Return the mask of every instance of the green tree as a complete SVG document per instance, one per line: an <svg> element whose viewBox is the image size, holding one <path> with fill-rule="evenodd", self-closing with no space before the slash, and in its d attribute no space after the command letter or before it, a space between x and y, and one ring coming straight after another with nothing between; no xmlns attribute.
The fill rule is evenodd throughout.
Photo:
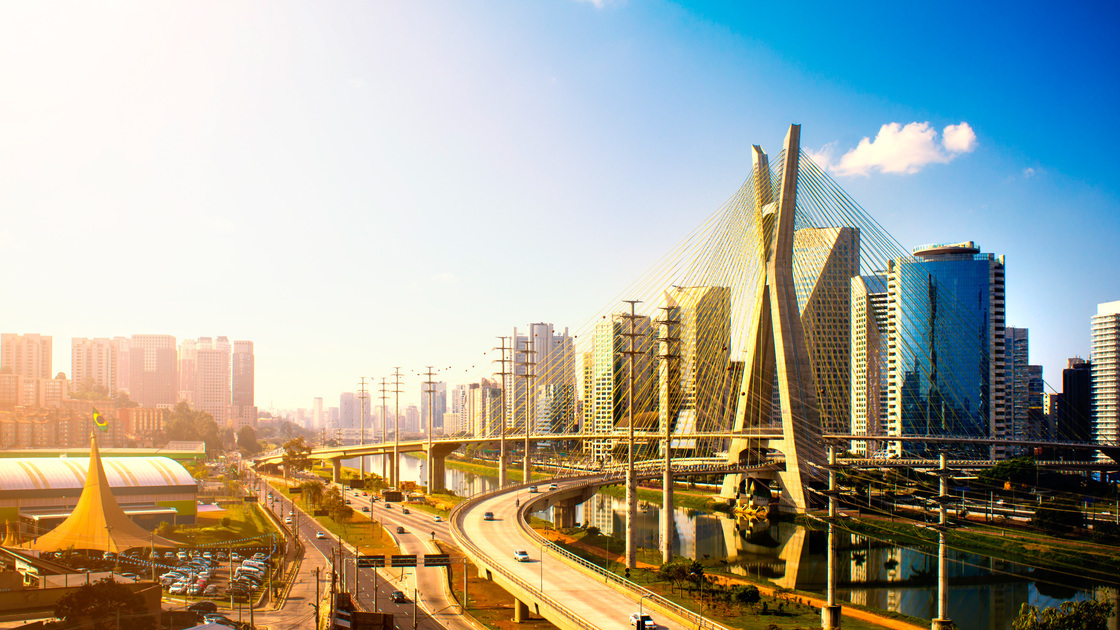
<svg viewBox="0 0 1120 630"><path fill-rule="evenodd" d="M1043 502L1035 511L1031 521L1032 526L1051 533L1059 534L1073 532L1081 530L1085 527L1085 519L1079 505L1070 500L1055 498Z"/></svg>
<svg viewBox="0 0 1120 630"><path fill-rule="evenodd" d="M249 456L254 455L260 452L260 447L258 443L255 430L250 426L244 426L237 434L237 443L242 452Z"/></svg>
<svg viewBox="0 0 1120 630"><path fill-rule="evenodd" d="M734 591L734 597L736 602L747 605L756 603L761 600L761 595L757 587L750 585L738 585Z"/></svg>
<svg viewBox="0 0 1120 630"><path fill-rule="evenodd" d="M165 434L168 440L181 441L204 441L208 454L215 452L221 448L221 443L217 423L210 414L199 410L192 410L187 403L181 401L175 405L168 419Z"/></svg>
<svg viewBox="0 0 1120 630"><path fill-rule="evenodd" d="M121 584L107 578L94 583L82 586L76 591L60 599L55 606L55 615L68 624L76 624L89 617L93 627L98 630L120 627L116 624L118 615L123 619L127 619L129 627L137 630L154 628L151 619L138 616L146 611L144 599Z"/></svg>
<svg viewBox="0 0 1120 630"><path fill-rule="evenodd" d="M1072 602L1062 602L1060 608L1048 607L1042 610L1024 603L1012 625L1012 630L1106 630L1108 621L1112 613L1113 605L1108 602L1086 601Z"/></svg>
<svg viewBox="0 0 1120 630"><path fill-rule="evenodd" d="M323 497L324 491L323 485L317 481L309 480L300 484L301 492L308 504L319 505Z"/></svg>
<svg viewBox="0 0 1120 630"><path fill-rule="evenodd" d="M992 485L1002 486L1004 482L1010 482L1016 484L1026 484L1033 485L1038 478L1038 469L1034 459L1030 457L1019 457L1008 460L1003 460L988 470L982 471L977 475L980 481Z"/></svg>
<svg viewBox="0 0 1120 630"><path fill-rule="evenodd" d="M283 445L284 451L283 460L286 476L291 472L309 469L311 464L311 460L309 456L311 449L302 436L288 441Z"/></svg>

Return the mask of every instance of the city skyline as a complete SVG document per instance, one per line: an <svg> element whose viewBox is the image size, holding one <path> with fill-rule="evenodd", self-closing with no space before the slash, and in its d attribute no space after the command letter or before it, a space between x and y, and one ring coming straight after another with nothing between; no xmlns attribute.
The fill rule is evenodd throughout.
<svg viewBox="0 0 1120 630"><path fill-rule="evenodd" d="M1090 357L1090 321L1098 305L1120 298L1114 243L1120 235L1114 143L1115 70L1102 63L1118 45L1101 30L1116 18L1114 7L1072 7L1055 16L1023 4L1012 11L957 5L935 20L916 7L820 7L793 32L772 27L787 18L775 7L736 8L605 1L517 5L326 7L297 9L135 5L111 14L79 5L58 13L34 5L3 8L0 75L11 88L3 124L10 141L0 148L0 200L13 214L0 230L0 261L13 299L4 330L52 336L55 372L70 364L65 340L150 332L186 339L193 330L221 330L256 343L256 402L260 408L300 408L402 367L407 392L418 392L423 365L448 366L436 378L454 385L491 377L494 339L519 322L549 321L588 337L599 309L620 310L621 291L731 195L749 170L751 141L775 148L788 122L803 123L806 151L904 246L973 240L1007 260L1007 325L1031 330L1030 360L1057 391L1067 357ZM857 28L877 35L852 41Z"/></svg>

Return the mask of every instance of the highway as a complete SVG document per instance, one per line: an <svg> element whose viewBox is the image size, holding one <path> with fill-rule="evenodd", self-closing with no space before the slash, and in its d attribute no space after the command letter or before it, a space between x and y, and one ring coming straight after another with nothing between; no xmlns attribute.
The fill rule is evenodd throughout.
<svg viewBox="0 0 1120 630"><path fill-rule="evenodd" d="M594 578L550 555L543 557L541 548L525 536L517 522L517 501L527 497L525 490L511 490L485 499L464 509L462 519L464 535L494 563L499 565L521 580L559 602L592 625L603 630L630 630L629 614L640 610L638 601L607 586L601 579ZM677 630L693 630L651 611L646 607L645 612L650 613L660 629ZM514 551L519 549L529 552L530 562L518 562L513 557ZM557 481L560 488L579 483L578 481ZM495 520L484 520L485 512L492 512Z"/></svg>

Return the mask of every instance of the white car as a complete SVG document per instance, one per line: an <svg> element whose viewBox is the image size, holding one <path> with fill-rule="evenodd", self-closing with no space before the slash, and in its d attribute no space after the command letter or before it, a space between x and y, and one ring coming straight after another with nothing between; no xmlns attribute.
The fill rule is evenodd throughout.
<svg viewBox="0 0 1120 630"><path fill-rule="evenodd" d="M516 550L513 555L514 559L520 562L529 562L530 560L529 556L527 552L523 550Z"/></svg>
<svg viewBox="0 0 1120 630"><path fill-rule="evenodd" d="M323 532L320 531L316 533L316 538L319 539L325 539L326 537Z"/></svg>
<svg viewBox="0 0 1120 630"><path fill-rule="evenodd" d="M630 614L630 625L637 627L640 619L642 623L641 626L643 630L653 630L657 628L657 625L648 614L640 614L636 612Z"/></svg>
<svg viewBox="0 0 1120 630"><path fill-rule="evenodd" d="M443 522L442 517L439 515L435 515L434 517L434 521L437 522Z"/></svg>

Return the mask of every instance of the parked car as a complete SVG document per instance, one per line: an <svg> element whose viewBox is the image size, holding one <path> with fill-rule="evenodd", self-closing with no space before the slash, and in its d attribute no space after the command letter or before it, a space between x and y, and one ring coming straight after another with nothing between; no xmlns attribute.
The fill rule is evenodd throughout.
<svg viewBox="0 0 1120 630"><path fill-rule="evenodd" d="M180 582L175 582L169 589L169 593L174 594L184 594L188 587L186 583Z"/></svg>
<svg viewBox="0 0 1120 630"><path fill-rule="evenodd" d="M530 561L529 555L526 551L522 550L516 550L513 555L514 559L520 562L526 562Z"/></svg>
<svg viewBox="0 0 1120 630"><path fill-rule="evenodd" d="M121 576L119 577L132 580L136 580L138 579L138 575L134 573L123 573L119 575Z"/></svg>
<svg viewBox="0 0 1120 630"><path fill-rule="evenodd" d="M395 603L404 603L408 601L407 597L405 595L402 591L397 590L392 592L391 596L391 600Z"/></svg>
<svg viewBox="0 0 1120 630"><path fill-rule="evenodd" d="M208 601L201 601L190 605L187 609L189 611L204 615L217 613L216 612L218 608L216 603Z"/></svg>
<svg viewBox="0 0 1120 630"><path fill-rule="evenodd" d="M239 562L243 559L242 558L237 552L233 552L229 557L229 560L233 562Z"/></svg>

